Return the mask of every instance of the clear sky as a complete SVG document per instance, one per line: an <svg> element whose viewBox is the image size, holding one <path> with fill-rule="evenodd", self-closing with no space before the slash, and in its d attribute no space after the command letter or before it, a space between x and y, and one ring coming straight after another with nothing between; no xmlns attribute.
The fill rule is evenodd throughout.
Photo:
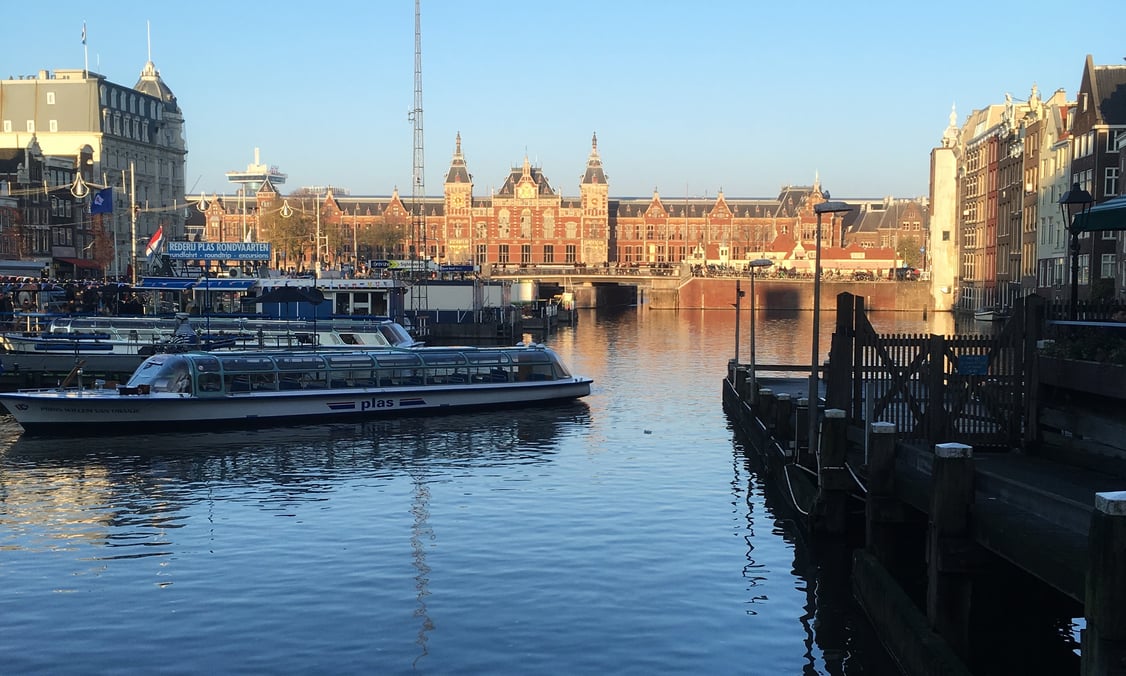
<svg viewBox="0 0 1126 676"><path fill-rule="evenodd" d="M1124 64L1121 0L1079 0L1069 3L954 0L943 2L761 2L757 0L575 0L545 3L490 0L422 0L422 71L427 195L440 195L458 131L476 195L487 196L526 155L565 196L575 196L595 131L612 196L688 196L775 197L782 185L811 185L816 175L837 198L927 195L930 150L938 144L954 104L960 124L972 110L1003 101L1005 92L1022 101L1036 83L1045 98L1058 88L1075 97L1087 53L1099 65ZM233 192L224 173L245 168L259 147L262 161L289 175L283 193L311 185L337 185L359 195L411 194L413 129L407 117L414 104L414 1L408 0L301 2L59 2L5 5L0 77L83 66L82 25L86 22L89 68L130 87L136 82L147 57L146 25L151 26L151 57L177 98L186 118L188 193Z"/></svg>

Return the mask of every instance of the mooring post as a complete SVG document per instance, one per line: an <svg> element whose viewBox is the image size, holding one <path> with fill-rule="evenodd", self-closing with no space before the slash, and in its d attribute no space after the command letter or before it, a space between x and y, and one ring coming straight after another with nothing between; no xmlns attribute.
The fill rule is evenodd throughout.
<svg viewBox="0 0 1126 676"><path fill-rule="evenodd" d="M794 446L796 462L805 467L810 467L810 461L811 454L808 448L808 425L809 405L808 398L800 397L796 403L794 419Z"/></svg>
<svg viewBox="0 0 1126 676"><path fill-rule="evenodd" d="M1089 535L1089 560L1086 580L1085 607L1086 627L1082 633L1081 675L1088 676L1111 674L1126 674L1126 491L1096 493Z"/></svg>
<svg viewBox="0 0 1126 676"><path fill-rule="evenodd" d="M932 628L943 637L954 652L964 659L969 655L969 633L972 581L970 574L972 568L973 544L968 531L970 513L974 498L974 467L972 446L958 443L939 443L934 450L933 481L927 549L928 577L927 614Z"/></svg>
<svg viewBox="0 0 1126 676"><path fill-rule="evenodd" d="M774 424L774 413L775 395L772 389L768 388L760 389L757 398L758 403L756 409L756 414L761 422L768 432L773 432Z"/></svg>
<svg viewBox="0 0 1126 676"><path fill-rule="evenodd" d="M822 430L818 436L820 440L820 449L814 449L818 456L818 523L824 532L835 534L845 534L848 499L849 493L856 485L846 466L847 452L847 425L846 412L842 409L827 409L824 414Z"/></svg>
<svg viewBox="0 0 1126 676"><path fill-rule="evenodd" d="M791 418L793 410L792 394L786 393L779 393L776 398L775 409L775 431L774 435L775 439L784 449L788 449L788 443L794 434L791 428Z"/></svg>
<svg viewBox="0 0 1126 676"><path fill-rule="evenodd" d="M886 570L892 570L896 559L895 536L896 525L904 519L902 504L894 497L895 481L896 425L889 422L874 422L869 425L870 444L867 468L866 523L866 548Z"/></svg>

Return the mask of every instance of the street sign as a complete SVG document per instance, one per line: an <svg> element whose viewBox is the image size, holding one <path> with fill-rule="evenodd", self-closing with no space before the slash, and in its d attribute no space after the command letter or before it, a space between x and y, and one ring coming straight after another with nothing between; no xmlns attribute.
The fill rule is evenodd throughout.
<svg viewBox="0 0 1126 676"><path fill-rule="evenodd" d="M957 362L957 369L959 374L964 375L988 375L988 355L959 355Z"/></svg>
<svg viewBox="0 0 1126 676"><path fill-rule="evenodd" d="M384 269L390 267L390 261L386 260L370 260L370 267L374 269Z"/></svg>

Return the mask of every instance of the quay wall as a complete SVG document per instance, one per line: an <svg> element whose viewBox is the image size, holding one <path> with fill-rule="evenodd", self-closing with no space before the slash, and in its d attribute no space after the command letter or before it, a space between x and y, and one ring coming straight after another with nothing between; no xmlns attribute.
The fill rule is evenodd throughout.
<svg viewBox="0 0 1126 676"><path fill-rule="evenodd" d="M880 311L919 311L933 308L930 284L925 282L875 281L871 282L835 281L823 280L820 287L822 308L829 309L836 308L836 296L845 291L864 298L866 309ZM679 287L676 308L657 307L655 302L650 304L651 309L731 309L736 295L737 280L732 278L692 278ZM811 281L759 279L755 281L755 308L760 309L783 310L812 310L814 285ZM742 301L744 308L750 308L750 280L745 278L738 280L739 287L748 295Z"/></svg>

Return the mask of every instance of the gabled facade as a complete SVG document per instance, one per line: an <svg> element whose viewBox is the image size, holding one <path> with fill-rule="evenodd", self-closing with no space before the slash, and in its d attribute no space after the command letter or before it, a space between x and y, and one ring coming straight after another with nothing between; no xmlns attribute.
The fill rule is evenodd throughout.
<svg viewBox="0 0 1126 676"><path fill-rule="evenodd" d="M1071 124L1071 183L1078 183L1100 203L1119 194L1122 190L1121 161L1118 145L1118 135L1126 129L1126 66L1096 66L1088 54L1085 64ZM1122 236L1120 232L1102 232L1080 236L1079 271L1079 298L1112 297L1121 292L1123 287L1118 259L1121 248L1118 243Z"/></svg>
<svg viewBox="0 0 1126 676"><path fill-rule="evenodd" d="M1035 149L1030 148L1026 169L1036 202L1036 212L1027 212L1028 221L1024 224L1026 234L1030 232L1034 240L1035 276L1024 286L1055 302L1063 302L1067 297L1065 293L1068 238L1067 228L1058 201L1070 187L1070 162L1068 120L1074 108L1074 101L1069 99L1063 89L1056 91L1040 106L1034 108L1026 132L1026 137L1037 144Z"/></svg>
<svg viewBox="0 0 1126 676"><path fill-rule="evenodd" d="M0 81L0 148L20 150L35 140L45 157L58 158L57 166L69 163L72 174L81 173L91 192L106 182L115 189L115 212L98 223L91 219L72 219L75 228L52 223L41 237L28 221L26 255L48 258L86 259L96 239L116 232L118 241L105 248L118 252L118 259L105 267L112 274L126 271L132 246L131 234L134 230L138 239L146 238L162 225L168 238L183 237L185 142L183 136L183 118L175 97L150 60L133 87L117 84L102 75L84 70L62 69ZM135 225L131 222L129 204L137 205ZM52 183L47 189L53 193L68 186Z"/></svg>

